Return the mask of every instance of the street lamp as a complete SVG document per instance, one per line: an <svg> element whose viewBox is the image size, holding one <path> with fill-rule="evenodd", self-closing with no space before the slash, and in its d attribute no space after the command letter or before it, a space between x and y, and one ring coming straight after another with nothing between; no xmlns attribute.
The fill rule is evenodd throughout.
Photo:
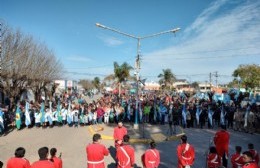
<svg viewBox="0 0 260 168"><path fill-rule="evenodd" d="M137 55L135 63L135 67L136 83L136 104L135 119L134 128L137 129L138 127L138 105L139 101L138 94L138 84L140 80L139 78L140 64L140 41L143 39L149 38L157 36L168 33L175 33L181 29L179 28L177 28L152 34L151 35L141 36L137 36L129 34L113 28L108 27L99 23L96 23L96 26L100 28L106 29L114 32L120 34L134 39L137 40Z"/></svg>

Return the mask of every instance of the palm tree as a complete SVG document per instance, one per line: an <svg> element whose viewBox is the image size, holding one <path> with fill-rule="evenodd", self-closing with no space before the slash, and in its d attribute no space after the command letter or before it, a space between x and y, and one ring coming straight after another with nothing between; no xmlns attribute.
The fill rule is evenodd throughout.
<svg viewBox="0 0 260 168"><path fill-rule="evenodd" d="M115 79L119 86L119 96L121 93L121 86L122 82L123 82L127 79L132 79L132 77L130 75L130 70L134 69L129 65L129 64L125 62L121 65L120 65L116 62L114 62L114 74L108 75L108 76L104 78L104 80L108 80L110 81Z"/></svg>
<svg viewBox="0 0 260 168"><path fill-rule="evenodd" d="M130 77L130 70L134 69L127 63L125 61L121 66L116 62L114 62L114 74L116 79L117 79L119 86L119 97L121 93L121 86L122 82L123 82Z"/></svg>
<svg viewBox="0 0 260 168"><path fill-rule="evenodd" d="M171 69L168 68L166 69L161 70L164 72L160 74L159 73L158 78L160 78L159 82L161 86L163 84L166 86L164 87L170 86L170 89L172 84L175 80L176 82L176 76L172 73Z"/></svg>

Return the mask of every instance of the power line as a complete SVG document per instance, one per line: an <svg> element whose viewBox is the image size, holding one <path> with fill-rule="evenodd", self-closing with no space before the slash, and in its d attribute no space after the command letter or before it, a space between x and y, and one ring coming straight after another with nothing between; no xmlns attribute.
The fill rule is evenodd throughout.
<svg viewBox="0 0 260 168"><path fill-rule="evenodd" d="M152 58L146 57L147 59L145 60L152 59L167 59L182 60L192 60L207 59L216 59L227 58L240 57L255 56L260 56L260 53L251 53L249 54L245 54L239 55L235 54L231 55L213 56L209 56L193 57L181 57L173 58L175 57L168 58L170 57L166 58L158 58L160 57L156 58L154 57ZM172 55L174 54L171 55L173 56L176 54ZM160 55L163 56L165 55Z"/></svg>
<svg viewBox="0 0 260 168"><path fill-rule="evenodd" d="M259 47L257 46L250 46L252 47L237 48L226 49L212 50L201 50L197 51L185 52L170 54L151 54L149 55L158 56L165 56L170 55L168 56L177 55L187 55L194 54L199 53L197 54L204 53L212 53L226 51L235 51L242 50L251 49L255 49L253 48L259 49Z"/></svg>

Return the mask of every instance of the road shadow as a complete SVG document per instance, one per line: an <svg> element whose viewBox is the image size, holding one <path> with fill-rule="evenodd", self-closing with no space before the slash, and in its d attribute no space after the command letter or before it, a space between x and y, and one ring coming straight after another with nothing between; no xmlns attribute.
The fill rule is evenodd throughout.
<svg viewBox="0 0 260 168"><path fill-rule="evenodd" d="M116 163L116 151L115 147L111 146L108 148L108 149L110 153L111 156Z"/></svg>
<svg viewBox="0 0 260 168"><path fill-rule="evenodd" d="M111 163L107 165L107 168L116 168L116 163Z"/></svg>

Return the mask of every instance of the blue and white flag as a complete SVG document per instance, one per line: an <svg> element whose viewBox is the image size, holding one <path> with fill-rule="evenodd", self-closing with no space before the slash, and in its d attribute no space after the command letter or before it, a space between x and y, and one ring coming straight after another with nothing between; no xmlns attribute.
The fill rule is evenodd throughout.
<svg viewBox="0 0 260 168"><path fill-rule="evenodd" d="M49 123L51 126L53 124L52 115L52 103L53 102L49 101L49 111L47 116L46 116Z"/></svg>
<svg viewBox="0 0 260 168"><path fill-rule="evenodd" d="M196 115L197 125L199 125L200 120L199 119L200 113L201 115L201 110L199 106L200 105L196 105Z"/></svg>
<svg viewBox="0 0 260 168"><path fill-rule="evenodd" d="M246 109L244 120L244 127L247 127L248 121L248 116L250 111L250 107L249 105Z"/></svg>
<svg viewBox="0 0 260 168"><path fill-rule="evenodd" d="M225 125L225 114L226 116L225 110L223 104L221 108L221 112L220 121L221 125Z"/></svg>
<svg viewBox="0 0 260 168"><path fill-rule="evenodd" d="M208 120L210 124L210 126L214 126L212 125L213 123L212 119L213 113L213 112L209 106L208 111Z"/></svg>
<svg viewBox="0 0 260 168"><path fill-rule="evenodd" d="M4 130L4 122L3 117L4 113L1 109L0 107L0 125ZM0 133L1 133L1 132L0 131Z"/></svg>
<svg viewBox="0 0 260 168"><path fill-rule="evenodd" d="M41 112L41 125L43 125L45 121L45 115L44 106L44 102L42 102L41 105L40 114Z"/></svg>
<svg viewBox="0 0 260 168"><path fill-rule="evenodd" d="M27 127L31 124L30 114L29 110L29 106L30 106L28 102L26 100L25 109L25 123Z"/></svg>
<svg viewBox="0 0 260 168"><path fill-rule="evenodd" d="M186 106L187 105L183 104L182 113L183 121L183 125L186 125Z"/></svg>
<svg viewBox="0 0 260 168"><path fill-rule="evenodd" d="M139 111L140 121L142 121L143 117L143 112L141 102L139 105Z"/></svg>
<svg viewBox="0 0 260 168"><path fill-rule="evenodd" d="M61 123L62 122L62 118L61 105L60 100L58 101L57 110L57 121ZM82 112L83 114L83 111Z"/></svg>
<svg viewBox="0 0 260 168"><path fill-rule="evenodd" d="M127 109L127 116L128 120L130 120L130 116L131 108L131 101L129 99Z"/></svg>
<svg viewBox="0 0 260 168"><path fill-rule="evenodd" d="M154 121L157 121L157 101L156 96L154 96L154 100L153 104L154 108L153 111L154 109Z"/></svg>
<svg viewBox="0 0 260 168"><path fill-rule="evenodd" d="M69 102L68 111L67 116L67 120L68 124L71 124L72 123L72 119L71 108L71 102Z"/></svg>

